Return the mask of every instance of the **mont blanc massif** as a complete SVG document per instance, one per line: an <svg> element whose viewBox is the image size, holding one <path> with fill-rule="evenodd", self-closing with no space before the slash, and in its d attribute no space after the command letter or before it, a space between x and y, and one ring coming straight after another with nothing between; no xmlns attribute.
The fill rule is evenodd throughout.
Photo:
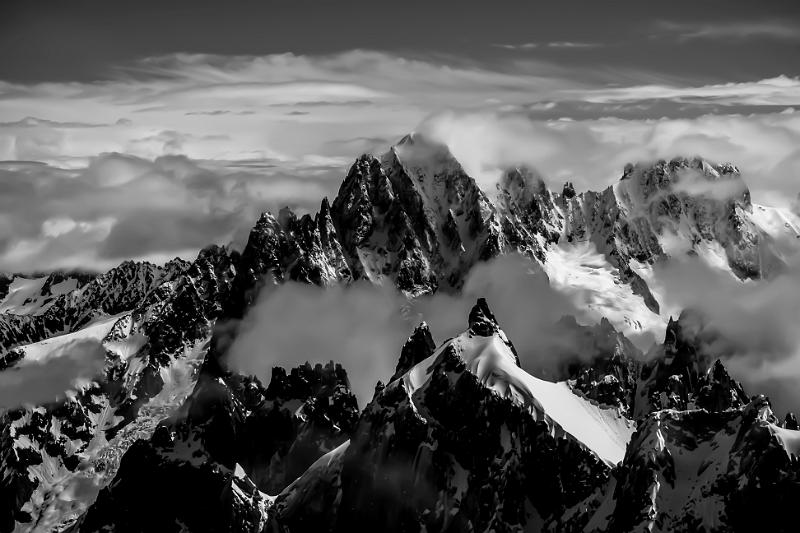
<svg viewBox="0 0 800 533"><path fill-rule="evenodd" d="M800 429L793 413L777 412L763 390L746 390L725 363L727 354L698 309L667 310L655 270L687 258L709 265L739 283L767 283L782 272L800 246L799 213L755 204L736 166L695 157L626 165L616 182L601 192L579 191L570 183L553 191L529 168L507 168L494 190L483 190L443 144L412 133L380 156L364 155L355 160L332 201L323 198L316 214L264 213L255 223L242 250L210 244L192 262L176 259L162 265L128 261L100 275L70 272L8 275L0 279L0 370L9 376L78 345L103 346L105 360L95 380L79 383L62 401L5 409L0 416L0 531L143 532L589 532L800 531ZM275 290L290 283L344 293L370 285L391 291L403 304L410 335L389 354L395 370L368 383L355 383L356 371L322 353L308 353L308 363L272 368L271 376L252 376L230 364L228 350L252 324L247 315ZM434 314L414 315L415 302L438 297L439 308L462 297L475 268L522 260L533 277L557 294L581 294L595 321L566 315L548 325L548 336L565 340L556 365L535 369L505 330L497 294L473 294L454 337L437 339ZM271 357L269 340L247 346L253 359ZM303 328L313 330L319 317L311 316ZM356 398L359 388L371 391L368 398Z"/></svg>

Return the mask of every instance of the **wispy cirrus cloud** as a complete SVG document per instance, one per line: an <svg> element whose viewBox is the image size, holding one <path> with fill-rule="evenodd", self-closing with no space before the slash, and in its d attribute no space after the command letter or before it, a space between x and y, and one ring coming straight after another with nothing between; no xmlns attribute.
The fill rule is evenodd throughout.
<svg viewBox="0 0 800 533"><path fill-rule="evenodd" d="M113 124L107 123L71 122L62 122L38 118L31 116L27 116L18 120L7 122L0 122L0 128L28 128L47 127L68 129L83 128L103 128L126 123L126 119L119 119Z"/></svg>
<svg viewBox="0 0 800 533"><path fill-rule="evenodd" d="M245 115L254 114L254 111L241 111L219 110L212 110L210 111L202 111L186 112L185 114L189 116L194 115L202 115L213 116L233 114L240 115Z"/></svg>
<svg viewBox="0 0 800 533"><path fill-rule="evenodd" d="M674 37L681 41L702 40L715 40L726 39L739 40L761 38L795 42L800 41L800 26L789 20L768 20L738 21L728 22L716 20L712 22L678 22L665 20L656 23L654 36L665 33Z"/></svg>
<svg viewBox="0 0 800 533"><path fill-rule="evenodd" d="M533 42L524 42L522 43L513 44L511 43L498 43L492 44L493 47L498 48L509 50L531 50L536 49L541 47L541 43Z"/></svg>
<svg viewBox="0 0 800 533"><path fill-rule="evenodd" d="M637 85L615 88L599 88L590 90L564 91L567 93L572 92L586 101L594 103L625 102L636 102L662 100L669 100L686 103L715 103L732 106L741 105L774 105L793 106L800 105L800 78L782 75L773 78L747 82L738 82L693 86L657 85Z"/></svg>
<svg viewBox="0 0 800 533"><path fill-rule="evenodd" d="M538 63L522 72L511 74L472 65L455 65L358 50L326 56L303 56L287 54L253 57L194 55L181 54L147 59L121 72L119 79L105 82L59 83L23 85L0 82L0 159L37 160L64 166L85 164L88 158L102 152L122 152L146 158L178 153L197 159L240 160L259 158L301 162L309 154L327 157L343 157L325 142L339 138L378 137L399 131L409 131L432 110L448 107L477 107L499 94L503 100L519 101L537 92L576 85L563 79L567 70ZM175 132L183 142L158 142L162 132ZM89 115L95 128L76 128ZM360 112L369 105L370 113Z"/></svg>
<svg viewBox="0 0 800 533"><path fill-rule="evenodd" d="M551 41L549 42L535 42L511 43L498 43L491 45L494 47L509 50L530 50L546 48L555 49L585 49L598 48L608 46L606 43L574 41Z"/></svg>
<svg viewBox="0 0 800 533"><path fill-rule="evenodd" d="M353 156L328 141L364 137L385 137L413 129L424 117L444 109L480 110L519 106L548 110L552 118L613 116L645 118L677 113L684 116L718 112L714 106L725 105L734 113L740 105L800 106L800 81L784 76L752 82L704 85L652 83L608 87L609 74L565 68L542 61L516 60L506 69L491 70L479 65L455 65L364 51L353 51L327 56L302 56L283 54L259 57L226 57L182 54L145 60L115 81L91 83L58 83L19 85L0 82L0 159L42 161L63 167L85 165L90 157L103 152L121 152L149 159L177 153L196 159L234 160L272 159L294 164L310 155L348 159ZM580 47L590 43L552 42L551 46ZM664 101L680 104L668 108ZM610 104L587 108L587 104Z"/></svg>
<svg viewBox="0 0 800 533"><path fill-rule="evenodd" d="M584 48L588 49L591 48L597 48L607 46L609 46L605 43L590 42L576 41L554 41L546 43L547 48L576 48L580 49Z"/></svg>

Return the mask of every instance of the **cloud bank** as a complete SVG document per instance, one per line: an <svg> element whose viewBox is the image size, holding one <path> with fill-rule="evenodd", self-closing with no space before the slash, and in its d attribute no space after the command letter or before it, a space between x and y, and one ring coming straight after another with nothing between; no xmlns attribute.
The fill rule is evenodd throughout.
<svg viewBox="0 0 800 533"><path fill-rule="evenodd" d="M777 113L747 116L731 115L709 115L689 119L631 120L607 117L589 120L537 120L511 110L511 112L445 112L432 116L420 126L420 130L447 144L469 173L477 177L484 188L492 188L501 168L510 164L523 164L536 168L553 187L568 180L575 183L578 189L603 188L618 180L626 163L698 155L715 162L732 162L738 166L756 202L785 207L800 191L796 176L800 175L800 113Z"/></svg>
<svg viewBox="0 0 800 533"><path fill-rule="evenodd" d="M242 243L260 212L289 205L301 211L316 210L322 197L333 194L341 172L340 167L308 166L294 173L288 168L239 168L221 167L213 162L197 162L182 156L162 156L152 160L114 153L93 157L85 168L63 169L40 163L0 163L0 187L3 191L0 201L0 270L14 272L39 271L60 268L109 268L127 259L145 259L160 262L179 256L192 259L199 249L208 244Z"/></svg>
<svg viewBox="0 0 800 533"><path fill-rule="evenodd" d="M17 365L0 372L0 409L10 409L24 405L40 405L61 400L81 382L92 380L102 373L106 355L105 349L98 341L91 339L80 339L68 343L54 350L45 358L39 361L31 362L23 361Z"/></svg>
<svg viewBox="0 0 800 533"><path fill-rule="evenodd" d="M656 266L654 273L655 287L665 306L677 317L679 310L688 308L700 312L689 316L689 323L700 331L708 353L722 357L734 377L742 381L748 394L769 393L775 407L780 411L800 409L800 393L796 386L800 376L800 332L797 321L800 314L800 264L795 263L771 280L741 282L726 272L713 269L697 259L687 258Z"/></svg>
<svg viewBox="0 0 800 533"><path fill-rule="evenodd" d="M363 152L381 152L411 130L429 130L442 139L487 189L493 187L498 167L521 162L537 169L555 188L568 179L581 188L602 189L617 180L626 162L698 154L714 160L735 162L742 170L757 202L781 204L797 196L796 176L800 170L800 115L792 111L800 102L800 79L784 76L746 82L697 84L642 72L620 72L588 65L568 67L517 53L491 66L456 58L407 57L381 52L353 50L329 55L226 56L179 54L144 59L109 81L25 84L0 82L0 271L26 271L77 266L104 270L124 258L163 260L176 256L190 257L209 241L222 243L245 233L262 209L288 205L312 211L324 195L334 195L350 163ZM579 48L583 42L541 42L547 48Z"/></svg>
<svg viewBox="0 0 800 533"><path fill-rule="evenodd" d="M478 297L484 297L518 352L523 367L532 374L551 379L561 379L565 361L576 356L586 361L599 354L591 353L574 332L553 326L564 315L574 315L580 324L595 324L601 317L576 305L576 298L557 291L531 262L512 254L474 266L460 295L439 293L409 301L391 289L362 283L349 287L322 288L293 283L266 288L255 306L250 310L227 353L227 362L232 369L257 376L267 383L273 366L293 367L303 363L335 361L344 364L361 407L371 399L376 381L386 381L394 371L403 342L422 319L429 323L437 345L467 329L467 315ZM700 261L689 258L656 266L652 280L654 291L658 293L667 312L677 317L683 309L692 309L688 324L702 332L703 348L714 357L722 357L734 377L743 382L749 394L768 393L777 412L800 409L800 395L795 386L800 377L800 333L796 325L800 310L800 266L794 265L770 281L742 283L727 272L715 270ZM662 331L656 333L661 343Z"/></svg>
<svg viewBox="0 0 800 533"><path fill-rule="evenodd" d="M565 336L552 325L566 314L573 314L583 323L599 320L577 308L568 297L556 291L529 260L510 254L475 266L466 281L463 292L456 296L443 293L408 301L391 288L358 283L350 287L323 288L293 283L269 287L262 292L257 303L248 313L227 353L228 364L237 371L257 376L267 383L273 366L293 367L306 362L325 362L331 360L342 363L350 375L352 387L362 407L370 400L377 380L386 381L393 373L403 344L420 321L428 321L437 344L466 330L469 311L479 297L485 297L501 326L515 345L524 368L539 375L557 375L565 356L578 354L590 359L594 354L582 353L575 336Z"/></svg>

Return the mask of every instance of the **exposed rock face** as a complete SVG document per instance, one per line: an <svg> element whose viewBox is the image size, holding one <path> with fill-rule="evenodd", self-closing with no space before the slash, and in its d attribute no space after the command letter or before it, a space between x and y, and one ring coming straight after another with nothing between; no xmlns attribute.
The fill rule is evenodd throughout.
<svg viewBox="0 0 800 533"><path fill-rule="evenodd" d="M427 358L432 355L436 347L433 337L427 324L423 321L415 330L403 346L401 352L395 371L390 381L394 381L404 374L413 367Z"/></svg>
<svg viewBox="0 0 800 533"><path fill-rule="evenodd" d="M591 242L618 271L619 280L629 284L653 312L658 312L659 305L641 274L643 268L667 257L688 254L721 257L739 278L756 278L773 274L783 262L766 228L761 227L754 217L749 191L733 164L713 165L701 159L676 158L668 162L660 161L651 166L628 165L618 183L600 192L577 193L569 182L560 194L549 192L540 177L528 169L512 169L499 181L498 214L511 222L504 225L508 242L537 241L540 246L531 245L531 255L546 263L548 248L554 243Z"/></svg>
<svg viewBox="0 0 800 533"><path fill-rule="evenodd" d="M502 215L504 235L508 243L516 247L525 255L536 258L540 262L546 262L546 244L558 243L563 229L563 214L556 205L557 196L550 191L540 176L528 168L514 168L504 173L498 185L497 205Z"/></svg>
<svg viewBox="0 0 800 533"><path fill-rule="evenodd" d="M574 381L574 387L591 399L605 405L620 407L625 413L631 413L643 354L623 334L618 332L608 320L604 318L596 326L583 326L577 323L573 316L563 317L555 327L559 335L571 339L576 347L575 353L563 355L564 376Z"/></svg>
<svg viewBox="0 0 800 533"><path fill-rule="evenodd" d="M722 412L662 410L652 413L639 426L628 449L623 466L615 473L616 483L609 495L609 503L613 502L613 510L609 515L596 517L588 531L613 531L630 532L646 530L670 532L717 531L747 532L764 531L795 531L796 515L791 505L800 495L800 464L797 459L798 449L797 432L789 432L779 426L764 396L755 398L746 406Z"/></svg>
<svg viewBox="0 0 800 533"><path fill-rule="evenodd" d="M161 267L148 263L126 262L93 280L76 290L60 296L41 314L0 314L0 349L6 350L18 345L36 342L51 336L70 332L81 328L94 318L105 315L113 315L132 310L143 303L147 295L160 285L174 280L190 266L187 262L175 260Z"/></svg>
<svg viewBox="0 0 800 533"><path fill-rule="evenodd" d="M606 260L615 282L620 281L654 314L661 308L645 280L648 269L671 256L698 255L718 264L720 257L741 278L769 276L784 262L767 228L754 217L749 192L734 165L713 165L701 159L674 159L647 166L627 165L620 181L601 192L577 192L569 182L560 193L550 191L540 176L528 168L513 168L504 173L492 198L482 191L445 146L418 134L409 135L380 157L365 154L354 162L331 205L325 198L317 215L298 218L288 210L281 211L277 219L265 213L252 231L229 304L228 316L239 316L253 300L261 283L288 279L325 285L365 278L375 283L391 282L409 296L460 289L468 272L477 262L515 251L529 258L544 269L563 268L560 262L551 267L553 250L588 243Z"/></svg>
<svg viewBox="0 0 800 533"><path fill-rule="evenodd" d="M101 492L92 508L75 526L75 531L102 531L109 527L125 531L169 531L181 524L193 531L261 531L271 498L262 491L277 493L303 472L321 455L341 444L351 432L357 420L356 400L349 389L345 372L338 364L296 367L289 374L277 367L269 385L265 390L256 379L227 374L213 378L213 369L206 368L193 392L176 415L160 424L149 441L140 440L126 453L115 482Z"/></svg>
<svg viewBox="0 0 800 533"><path fill-rule="evenodd" d="M754 278L771 273L779 260L768 246L760 246L760 240L765 237L749 216L753 212L749 190L742 180L736 167L728 164L714 166L698 158L690 160L678 158L667 162L661 161L649 168L632 167L623 177L618 189L623 204L629 211L627 234L637 237L629 244L629 256L636 258L658 252L648 249L654 238L666 234L679 235L693 243L714 242L722 248L733 272L741 278ZM682 228L681 222L690 222ZM661 249L668 254L674 250L665 250Z"/></svg>
<svg viewBox="0 0 800 533"><path fill-rule="evenodd" d="M704 328L702 318L694 311L685 311L677 321L671 319L667 327L664 343L657 358L642 368L641 381L638 385L634 411L637 417L644 417L651 411L663 409L677 409L682 410L698 408L716 411L742 407L749 401L740 384L731 378L717 356L726 354L713 354L708 351L712 343L714 333Z"/></svg>
<svg viewBox="0 0 800 533"><path fill-rule="evenodd" d="M364 412L349 442L324 456L275 498L265 530L273 532L348 531L360 526L390 531L467 531L493 529L497 531L608 532L725 532L794 531L797 520L791 504L800 496L800 431L792 414L780 425L763 396L748 398L719 361L699 365L697 355L702 352L702 339L688 335L674 320L661 351L656 354L667 384L676 375L687 377L680 410L655 405L639 421L620 463L609 471L598 458L599 447L573 428L542 433L533 428L559 428L555 406L565 403L566 397L549 398L539 379L531 378L532 403L522 400L525 379L508 380L508 366L492 366L482 334L492 335L496 347L507 346L505 362L514 361L509 347L483 301L472 310L469 332L442 345L432 356L382 388ZM583 330L588 339L608 341L616 335L607 323ZM597 369L585 363L584 369L619 371L620 353L596 360ZM518 405L533 405L533 410L516 411ZM571 416L588 425L576 409ZM539 422L531 429L527 425L530 416ZM637 386L650 387L654 382L640 381ZM579 464L580 475L570 470ZM623 347L625 340L611 343Z"/></svg>
<svg viewBox="0 0 800 533"><path fill-rule="evenodd" d="M445 146L412 134L381 156L362 155L352 166L332 204L324 199L317 214L298 217L288 209L259 218L241 254L210 246L192 262L174 260L163 266L127 262L104 274L77 279L52 275L37 286L34 300L10 301L16 277L0 279L0 299L14 311L0 313L0 372L22 364L55 335L94 335L108 350L104 376L63 404L11 409L0 414L0 531L63 528L74 522L100 491L97 502L76 527L84 532L112 526L124 531L178 530L209 531L287 527L289 531L343 531L370 527L460 531L472 528L501 530L637 530L643 515L659 517L653 526L691 524L702 510L647 510L640 505L656 487L660 498L673 501L660 480L666 459L650 460L659 437L695 443L701 452L732 431L747 433L747 456L731 452L741 470L762 476L762 483L736 485L725 476L725 524L749 524L732 505L744 497L766 502L779 490L796 495L796 471L790 450L798 423L792 414L779 426L768 415L749 415L748 398L723 367L679 321L671 321L663 348L642 369L637 350L607 321L588 327L566 320L555 327L578 340L580 354L566 359L560 384L538 380L519 369L518 355L483 301L471 312L468 332L437 349L427 326L420 326L404 346L394 375L359 417L343 371L334 366L276 370L269 387L225 371L221 358L241 319L266 285L291 280L328 287L361 279L393 285L409 297L461 288L472 266L502 254L519 252L548 274L566 270L565 283L580 290L601 291L585 281L607 276L606 284L656 318L659 304L645 281L653 264L690 253L729 267L740 279L770 277L784 262L760 207L758 215L735 167L685 159L625 168L620 182L600 192L577 192L571 182L555 193L529 168L508 169L490 196L481 190ZM587 445L592 436L560 415L567 404L613 428L614 440ZM584 259L571 253L583 246L602 259L602 266L581 277ZM625 454L621 435L630 435L634 423L625 416L639 420L639 432ZM625 331L641 331L642 316L624 318ZM785 517L778 512L774 527L780 531ZM180 415L164 420L181 403Z"/></svg>
<svg viewBox="0 0 800 533"><path fill-rule="evenodd" d="M18 521L23 530L33 524L42 529L53 529L75 519L86 507L97 484L105 484L113 478L120 458L135 437L149 435L159 420L191 391L190 375L193 367L199 364L214 321L227 297L234 270L230 255L223 248L211 247L202 251L194 263L177 261L160 268L149 264L127 263L56 299L43 314L35 315L2 315L0 321L5 324L33 323L37 328L22 331L19 337L7 336L7 344L17 345L53 331L73 332L88 324L101 332L98 337L107 349L105 373L95 383L61 404L13 408L0 414L0 455L4 460L0 487L0 531L12 531ZM37 344L16 346L1 359L7 361L11 353L15 364L22 364L26 355L46 348ZM83 493L84 497L65 501L57 495L63 491Z"/></svg>
<svg viewBox="0 0 800 533"><path fill-rule="evenodd" d="M574 509L567 531L610 532L633 532L645 530L664 532L723 532L794 531L797 519L787 506L800 495L800 435L793 416L788 415L782 425L773 414L768 401L764 396L748 397L739 383L732 379L719 359L713 360L707 351L711 341L695 313L686 313L677 321L670 321L664 344L642 371L643 379L638 382L634 410L639 421L622 463L613 473L611 481L601 492L603 501L590 516L580 515L580 505ZM589 499L586 504L595 504L597 500ZM755 508L769 512L753 512Z"/></svg>
<svg viewBox="0 0 800 533"><path fill-rule="evenodd" d="M422 199L412 194L399 195L377 158L364 155L354 164L342 185L332 207L334 219L340 230L343 247L349 257L355 277L378 282L387 277L396 282L401 289L415 294L435 291L438 287L437 277L430 263L430 255L434 240L431 229L424 218L413 222L406 209L420 210ZM404 206L403 199L413 205Z"/></svg>
<svg viewBox="0 0 800 533"><path fill-rule="evenodd" d="M8 275L0 274L0 314L11 315L41 315L61 296L82 287L98 276L96 274L77 271L58 271L47 274L16 274Z"/></svg>
<svg viewBox="0 0 800 533"><path fill-rule="evenodd" d="M229 318L241 318L247 307L253 303L263 284L290 280L321 285L328 285L353 280L351 272L338 240L331 216L330 207L327 198L322 201L319 213L313 217L305 215L299 219L288 209L281 210L278 220L269 213L264 213L251 231L237 269L237 275L231 290L231 297L226 301L225 316Z"/></svg>
<svg viewBox="0 0 800 533"><path fill-rule="evenodd" d="M5 299L9 293L10 287L14 280L14 276L5 274L0 272L0 299Z"/></svg>
<svg viewBox="0 0 800 533"><path fill-rule="evenodd" d="M278 496L272 509L267 531L465 531L480 530L509 531L537 530L547 521L558 522L563 511L590 495L607 481L610 469L591 447L563 429L548 410L547 399L530 388L540 382L520 369L509 344L483 300L470 313L470 330L442 345L433 355L387 385L364 410L348 445L324 457ZM591 405L564 389L576 401Z"/></svg>
<svg viewBox="0 0 800 533"><path fill-rule="evenodd" d="M468 176L446 147L418 135L409 135L379 159L365 155L358 159L349 172L332 207L334 220L356 276L378 282L387 277L410 296L433 292L439 288L458 289L467 271L478 261L496 256L500 251L500 230L494 207L472 178Z"/></svg>

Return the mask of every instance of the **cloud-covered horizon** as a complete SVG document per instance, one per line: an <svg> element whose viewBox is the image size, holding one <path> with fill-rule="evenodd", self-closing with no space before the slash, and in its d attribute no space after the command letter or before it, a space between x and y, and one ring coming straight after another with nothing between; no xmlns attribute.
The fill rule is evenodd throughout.
<svg viewBox="0 0 800 533"><path fill-rule="evenodd" d="M0 186L3 190L0 235L0 271L36 271L71 267L106 269L126 258L163 261L176 256L191 257L205 244L242 239L261 211L286 205L313 212L323 196L335 194L351 162L363 152L379 153L410 131L426 131L443 140L482 186L491 191L498 167L522 162L536 169L554 189L568 179L581 189L602 189L617 180L626 162L695 155L738 164L757 202L785 205L800 192L795 179L800 169L800 112L800 80L789 76L725 84L674 80L646 72L610 71L594 67L570 68L536 58L513 57L492 67L462 59L405 56L376 51L352 50L324 55L275 54L264 56L227 56L179 54L144 59L105 81L22 84L0 81ZM570 41L545 41L565 48Z"/></svg>
<svg viewBox="0 0 800 533"><path fill-rule="evenodd" d="M309 166L294 172L291 168L228 168L211 162L193 161L183 156L165 155L152 160L116 153L108 153L92 158L85 168L63 169L40 163L26 162L0 163L0 223L0 271L25 273L58 269L108 269L127 259L147 260L162 263L175 257L193 258L200 248L213 243L243 245L250 229L261 212L289 205L301 212L316 210L323 196L332 194L330 175L340 176L340 167Z"/></svg>

